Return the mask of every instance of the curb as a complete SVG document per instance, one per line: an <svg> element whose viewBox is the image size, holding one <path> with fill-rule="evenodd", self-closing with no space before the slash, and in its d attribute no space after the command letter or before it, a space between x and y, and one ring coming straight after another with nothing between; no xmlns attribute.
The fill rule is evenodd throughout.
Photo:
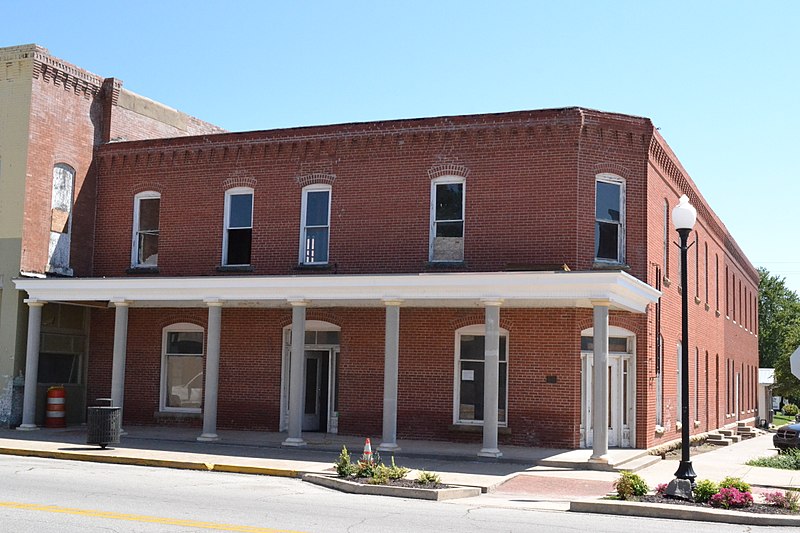
<svg viewBox="0 0 800 533"><path fill-rule="evenodd" d="M440 489L435 489L362 484L329 476L317 474L305 474L302 479L310 483L352 494L364 494L440 501L461 498L481 496L481 489L477 487L456 487Z"/></svg>
<svg viewBox="0 0 800 533"><path fill-rule="evenodd" d="M137 457L106 456L91 454L42 450L34 450L7 448L0 448L0 455L7 455L102 463L179 469L257 475L263 475L279 477L301 478L306 472L285 469L200 462L137 458Z"/></svg>
<svg viewBox="0 0 800 533"><path fill-rule="evenodd" d="M628 502L610 500L604 501L588 501L570 501L569 511L574 512L594 513L678 520L689 520L746 525L767 526L791 526L800 527L800 517L783 515L768 515L729 510L713 509L700 509L684 506L664 504Z"/></svg>

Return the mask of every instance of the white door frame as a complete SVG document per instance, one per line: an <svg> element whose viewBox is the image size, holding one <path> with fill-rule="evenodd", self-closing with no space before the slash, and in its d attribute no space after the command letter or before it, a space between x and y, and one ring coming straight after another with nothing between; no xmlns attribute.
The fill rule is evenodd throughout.
<svg viewBox="0 0 800 533"><path fill-rule="evenodd" d="M339 344L306 344L303 351L328 351L328 363L329 367L328 378L328 400L327 421L327 433L338 433L338 412L334 410L336 384L338 377L336 372L340 349ZM288 427L289 409L288 405L291 344L290 339L291 325L284 327L283 336L283 344L281 362L280 414L279 431L286 431ZM327 322L314 320L306 320L306 331L340 331L339 327ZM305 370L305 360L303 366Z"/></svg>
<svg viewBox="0 0 800 533"><path fill-rule="evenodd" d="M635 443L636 409L635 401L636 395L636 378L635 335L630 331L614 326L609 326L609 337L627 337L628 353L609 352L608 356L610 377L609 382L609 418L608 445L612 447L633 447ZM593 443L592 420L593 353L589 351L581 351L581 408L580 447L591 448ZM581 332L581 336L592 336L594 331L590 328ZM621 384L627 385L627 402L624 402L625 392ZM625 374L625 363L627 363L627 378ZM623 422L627 417L627 423Z"/></svg>

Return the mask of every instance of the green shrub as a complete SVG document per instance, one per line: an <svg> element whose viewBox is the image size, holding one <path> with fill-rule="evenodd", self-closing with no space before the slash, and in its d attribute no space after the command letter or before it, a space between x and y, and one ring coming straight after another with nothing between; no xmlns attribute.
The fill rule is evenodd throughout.
<svg viewBox="0 0 800 533"><path fill-rule="evenodd" d="M634 499L646 495L649 490L649 488L643 478L636 474L628 471L623 471L618 479L613 484L619 498L625 500Z"/></svg>
<svg viewBox="0 0 800 533"><path fill-rule="evenodd" d="M711 497L719 491L719 485L711 480L704 479L697 482L693 491L694 501L700 503L705 503L709 501Z"/></svg>
<svg viewBox="0 0 800 533"><path fill-rule="evenodd" d="M346 446L343 446L339 456L337 460L334 464L335 469L339 477L349 477L355 473L355 465L351 464L351 459Z"/></svg>
<svg viewBox="0 0 800 533"><path fill-rule="evenodd" d="M377 464L379 465L374 465L371 478L368 480L369 484L387 484L390 479L390 472L391 468L387 466L382 464Z"/></svg>
<svg viewBox="0 0 800 533"><path fill-rule="evenodd" d="M429 472L422 470L419 474L416 482L420 484L441 484L441 479L439 475L433 472Z"/></svg>
<svg viewBox="0 0 800 533"><path fill-rule="evenodd" d="M785 405L784 406L782 410L783 414L789 416L794 416L798 415L799 412L800 414L800 408L798 408L798 406L794 404L789 403Z"/></svg>
<svg viewBox="0 0 800 533"><path fill-rule="evenodd" d="M756 458L749 461L746 464L750 466L756 466L774 468L793 470L800 470L800 449L788 449L781 452L776 456Z"/></svg>
<svg viewBox="0 0 800 533"><path fill-rule="evenodd" d="M719 489L726 488L734 488L738 490L743 493L747 492L751 492L751 488L749 484L743 481L741 478L730 476L723 479L719 484Z"/></svg>
<svg viewBox="0 0 800 533"><path fill-rule="evenodd" d="M400 467L395 464L394 456L392 456L391 465L388 469L388 478L393 480L404 479L409 472L411 470L405 467Z"/></svg>

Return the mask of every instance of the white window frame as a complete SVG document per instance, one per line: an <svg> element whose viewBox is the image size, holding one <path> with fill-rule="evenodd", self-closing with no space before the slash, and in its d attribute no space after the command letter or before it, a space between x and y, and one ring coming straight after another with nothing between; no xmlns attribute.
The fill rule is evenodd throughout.
<svg viewBox="0 0 800 533"><path fill-rule="evenodd" d="M462 239L465 239L466 229L465 217L466 207L466 178L457 176L443 176L431 180L430 197L430 212L429 235L429 262L455 262L451 259L436 259L434 256L434 246L436 235L436 224L439 222L462 222ZM436 190L438 185L443 185L446 184L462 184L462 206L461 219L436 221ZM462 257L460 261L464 261L464 249L462 249Z"/></svg>
<svg viewBox="0 0 800 533"><path fill-rule="evenodd" d="M223 232L222 263L223 266L249 266L252 262L252 239L253 219L255 207L254 189L249 187L237 187L225 190L224 209ZM250 263L227 263L228 250L229 232L232 229L251 229L251 254ZM247 195L248 193L251 197L251 215L249 227L245 226L230 227L229 224L231 197L235 195Z"/></svg>
<svg viewBox="0 0 800 533"><path fill-rule="evenodd" d="M170 407L166 406L167 366L168 355L166 351L168 334L175 332L199 332L203 333L203 348L200 356L203 361L203 370L205 374L206 341L204 328L195 324L189 323L175 323L163 328L162 335L160 395L159 411L164 412L202 413L202 408ZM205 395L205 376L204 374L203 392Z"/></svg>
<svg viewBox="0 0 800 533"><path fill-rule="evenodd" d="M474 335L485 336L485 325L481 324L476 324L457 329L455 333L454 346L454 365L453 388L453 425L465 425L484 426L484 420L464 420L460 419L460 393L461 371L461 344L460 340L462 335ZM505 337L506 351L506 359L505 363L506 373L505 416L505 421L498 420L498 427L508 427L509 413L508 395L510 386L509 381L510 347L508 330L500 327L499 332L499 337Z"/></svg>
<svg viewBox="0 0 800 533"><path fill-rule="evenodd" d="M618 223L617 255L617 259L599 258L596 254L597 250L593 251L595 257L594 261L599 263L618 264L625 264L626 240L626 180L618 175L612 174L599 174L595 176L595 187L594 196L595 200L593 207L594 231L597 232L597 222L601 221L605 223ZM620 186L620 218L619 222L596 218L597 204L597 186L598 182L613 184ZM596 241L597 235L594 236Z"/></svg>
<svg viewBox="0 0 800 533"><path fill-rule="evenodd" d="M327 184L313 184L302 188L299 252L298 260L300 264L307 265L327 265L330 261L330 251L331 229L330 225L332 198L332 186ZM328 199L327 220L325 225L306 226L307 204L307 200L309 192L320 192L324 191L328 193ZM310 228L326 228L328 234L326 255L327 259L324 261L306 261L306 231Z"/></svg>
<svg viewBox="0 0 800 533"><path fill-rule="evenodd" d="M155 265L147 265L142 262L139 256L138 251L140 212L141 201L147 199L159 199L159 241L160 239L160 203L161 193L154 191L145 191L139 193L134 196L134 202L132 235L131 264L131 268L148 268L157 267L157 261Z"/></svg>

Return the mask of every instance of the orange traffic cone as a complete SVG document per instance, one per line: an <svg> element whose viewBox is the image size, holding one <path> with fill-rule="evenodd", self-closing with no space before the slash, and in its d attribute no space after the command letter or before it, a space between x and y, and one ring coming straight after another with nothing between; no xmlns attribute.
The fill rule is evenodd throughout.
<svg viewBox="0 0 800 533"><path fill-rule="evenodd" d="M370 440L371 439L367 438L366 439L363 452L363 458L365 462L367 462L371 463L373 459L371 445Z"/></svg>

